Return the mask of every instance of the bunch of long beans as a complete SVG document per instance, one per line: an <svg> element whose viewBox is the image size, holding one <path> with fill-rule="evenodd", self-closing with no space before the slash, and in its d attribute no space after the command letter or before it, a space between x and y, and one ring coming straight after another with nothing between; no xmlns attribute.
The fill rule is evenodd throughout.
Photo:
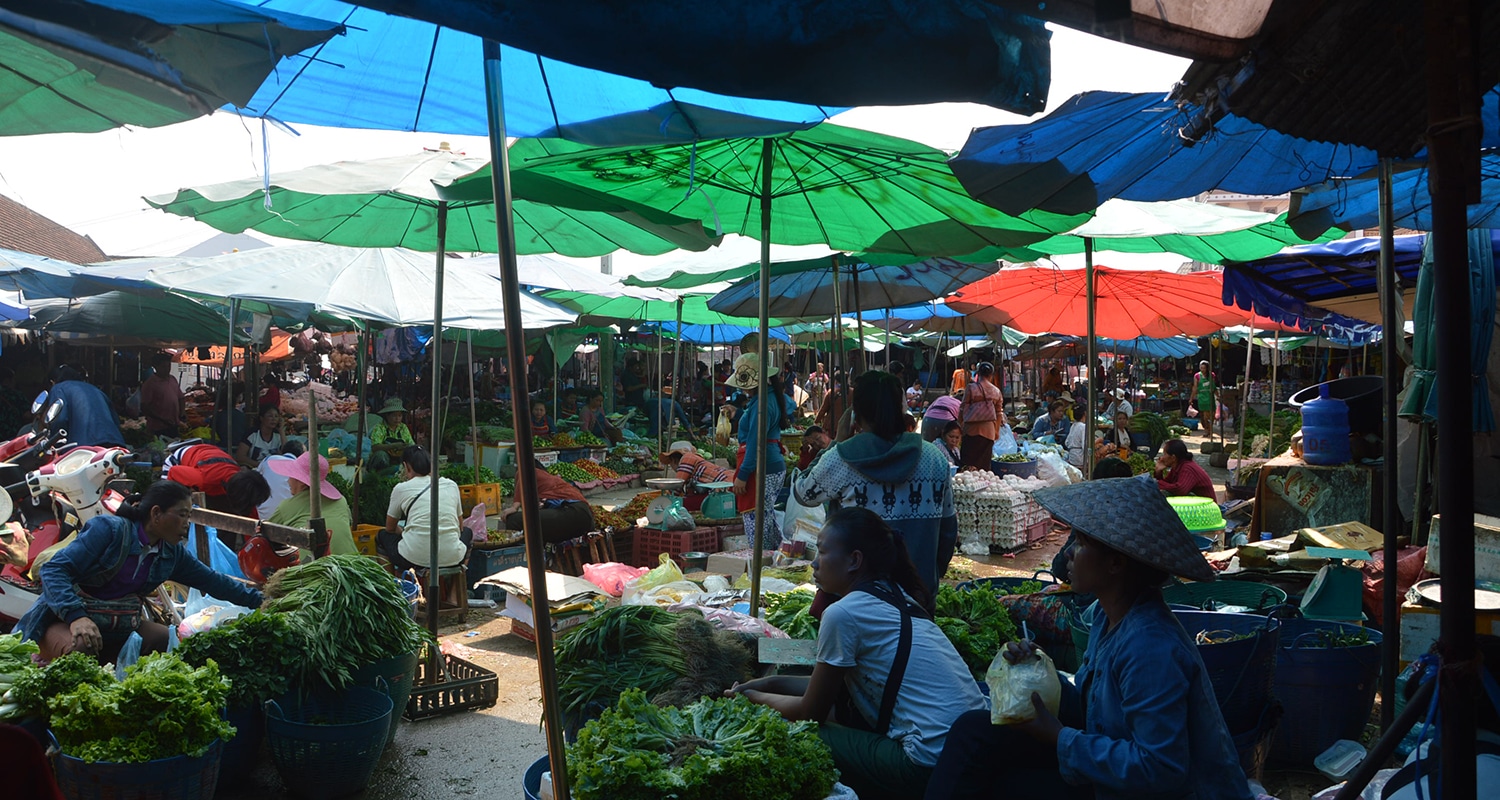
<svg viewBox="0 0 1500 800"><path fill-rule="evenodd" d="M353 671L376 661L419 651L432 640L427 631L411 619L408 602L397 584L374 560L358 555L334 555L276 573L266 585L265 611L285 613L304 632L308 647L300 675L305 685L320 681L338 689L348 685Z"/></svg>
<svg viewBox="0 0 1500 800"><path fill-rule="evenodd" d="M686 657L677 641L676 627L680 619L679 615L654 606L619 606L596 613L586 622L560 635L554 647L559 678L559 698L566 714L582 713L592 703L611 706L622 692L631 688L640 688L650 697L664 690L689 673Z"/></svg>

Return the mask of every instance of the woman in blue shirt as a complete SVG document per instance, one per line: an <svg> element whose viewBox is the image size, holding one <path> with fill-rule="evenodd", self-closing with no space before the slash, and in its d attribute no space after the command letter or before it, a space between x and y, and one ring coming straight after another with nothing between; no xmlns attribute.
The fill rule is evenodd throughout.
<svg viewBox="0 0 1500 800"><path fill-rule="evenodd" d="M1066 683L1059 717L1054 717L1034 693L1035 720L1006 726L992 725L987 713L967 713L955 723L929 785L925 800L1022 796L1138 800L1170 797L1188 800L1249 800L1252 796L1196 646L1164 602L1159 588L1171 574L1198 581L1212 581L1215 575L1149 476L1094 481L1035 492L1034 498L1055 517L1071 525L1076 537L1071 574L1075 591L1096 595L1099 608L1084 663L1075 677L1076 690ZM1014 662L1031 656L1032 642L1007 644L1005 659Z"/></svg>
<svg viewBox="0 0 1500 800"><path fill-rule="evenodd" d="M759 356L751 352L738 357L734 363L734 371L725 384L742 392L747 406L739 417L737 436L739 450L733 490L737 497L737 508L741 513L747 536L752 536L755 529L755 506L754 477L757 469L765 469L764 479L766 506L772 506L785 483L786 466L780 442L781 431L791 416L774 366L768 367L767 382L769 397L765 441L755 446L760 408L758 394L761 364ZM767 514L760 544L763 549L774 549L780 545L781 537L774 514Z"/></svg>

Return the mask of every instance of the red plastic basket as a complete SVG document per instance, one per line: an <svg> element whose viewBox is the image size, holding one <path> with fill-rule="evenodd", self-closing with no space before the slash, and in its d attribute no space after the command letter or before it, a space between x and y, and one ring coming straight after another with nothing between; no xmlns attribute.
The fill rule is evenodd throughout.
<svg viewBox="0 0 1500 800"><path fill-rule="evenodd" d="M658 565L660 554L665 553L674 556L688 552L717 552L721 549L719 527L700 527L691 531L667 531L651 528L636 528L632 551L633 565L651 567Z"/></svg>

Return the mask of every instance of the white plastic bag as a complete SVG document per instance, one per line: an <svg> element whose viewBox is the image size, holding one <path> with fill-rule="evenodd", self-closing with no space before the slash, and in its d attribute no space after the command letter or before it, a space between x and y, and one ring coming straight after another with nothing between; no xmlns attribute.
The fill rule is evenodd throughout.
<svg viewBox="0 0 1500 800"><path fill-rule="evenodd" d="M182 610L183 621L173 629L179 638L187 638L192 635L215 627L252 611L251 609L213 599L196 589L190 589Z"/></svg>
<svg viewBox="0 0 1500 800"><path fill-rule="evenodd" d="M781 528L784 538L805 543L815 556L818 535L826 520L826 511L824 505L803 506L796 498L795 484L804 474L799 470L795 470L788 482L792 489L788 496Z"/></svg>
<svg viewBox="0 0 1500 800"><path fill-rule="evenodd" d="M1060 455L1050 452L1042 452L1035 455L1038 462L1036 477L1042 480L1050 487L1064 486L1081 481L1081 472L1067 463Z"/></svg>
<svg viewBox="0 0 1500 800"><path fill-rule="evenodd" d="M1033 655L1013 664L1004 658L1005 648L1001 648L988 668L986 682L991 690L991 716L993 724L1002 725L1029 721L1035 718L1036 710L1032 700L1033 692L1040 695L1046 708L1055 716L1060 706L1061 684L1052 660L1041 648L1036 648Z"/></svg>
<svg viewBox="0 0 1500 800"><path fill-rule="evenodd" d="M123 680L127 669L135 664L140 658L143 640L138 632L132 632L123 645L115 661L114 670L117 679Z"/></svg>

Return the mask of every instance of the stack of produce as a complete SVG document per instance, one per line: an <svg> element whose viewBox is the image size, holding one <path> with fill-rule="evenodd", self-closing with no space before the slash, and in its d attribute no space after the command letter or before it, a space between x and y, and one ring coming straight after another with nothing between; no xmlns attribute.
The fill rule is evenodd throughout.
<svg viewBox="0 0 1500 800"><path fill-rule="evenodd" d="M22 640L18 634L0 636L0 721L21 718L23 710L19 703L13 701L15 697L13 690L14 684L24 675L36 670L30 657L40 651L36 643Z"/></svg>
<svg viewBox="0 0 1500 800"><path fill-rule="evenodd" d="M616 513L630 520L636 520L645 515L650 502L660 493L654 492L644 492L636 495L628 504L616 509Z"/></svg>
<svg viewBox="0 0 1500 800"><path fill-rule="evenodd" d="M559 699L566 715L587 715L590 709L612 705L623 691L637 688L659 705L682 705L706 696L717 696L737 682L750 679L756 651L741 635L717 629L696 612L673 613L655 606L628 605L601 610L579 626L558 635L555 647Z"/></svg>
<svg viewBox="0 0 1500 800"><path fill-rule="evenodd" d="M602 448L607 446L607 441L592 433L588 432L579 432L572 435L577 446L596 447Z"/></svg>
<svg viewBox="0 0 1500 800"><path fill-rule="evenodd" d="M467 485L493 483L500 483L500 477L487 467L483 466L478 467L477 474L475 468L462 464L449 463L440 469L440 476L451 480L460 485Z"/></svg>
<svg viewBox="0 0 1500 800"><path fill-rule="evenodd" d="M200 668L213 662L230 682L227 704L229 708L258 708L262 702L284 695L290 688L292 674L298 671L308 649L308 642L303 638L307 627L295 624L290 616L257 610L215 628L198 633L183 640L174 652L189 665Z"/></svg>
<svg viewBox="0 0 1500 800"><path fill-rule="evenodd" d="M823 800L831 793L837 774L830 749L819 739L816 722L787 722L777 712L741 697L700 700L682 709L651 706L644 691L632 690L622 694L617 705L584 727L567 753L567 767L574 795L581 800L657 800L668 796L685 800L716 800L727 797L763 800Z"/></svg>
<svg viewBox="0 0 1500 800"><path fill-rule="evenodd" d="M998 594L987 589L961 590L942 584L937 594L934 621L949 639L976 677L982 680L991 662L1004 644L1017 638L1015 625L1006 607L1000 602Z"/></svg>
<svg viewBox="0 0 1500 800"><path fill-rule="evenodd" d="M283 415L293 422L306 423L310 399L316 402L317 414L319 423L341 424L350 416L358 411L358 400L353 398L336 398L332 386L318 382L313 382L300 389L283 394L280 407Z"/></svg>
<svg viewBox="0 0 1500 800"><path fill-rule="evenodd" d="M811 616L810 610L815 594L809 591L799 589L790 592L766 594L764 598L766 622L781 630L793 639L816 640L818 633L818 620Z"/></svg>
<svg viewBox="0 0 1500 800"><path fill-rule="evenodd" d="M617 479L621 477L619 473L604 466L590 459L585 458L572 462L574 466L586 472L595 478L601 480L610 480Z"/></svg>
<svg viewBox="0 0 1500 800"><path fill-rule="evenodd" d="M636 518L630 518L618 512L605 510L602 506L594 505L592 507L595 523L600 529L612 527L618 530L624 530L634 527Z"/></svg>
<svg viewBox="0 0 1500 800"><path fill-rule="evenodd" d="M337 689L348 685L353 671L380 660L418 652L431 641L427 631L410 618L408 602L395 581L375 560L357 555L334 555L277 572L266 584L264 611L287 614L293 624L293 633L308 644L294 677L300 677L304 686L323 683Z"/></svg>
<svg viewBox="0 0 1500 800"><path fill-rule="evenodd" d="M560 462L550 465L545 469L548 473L575 484L595 482L597 478L572 463Z"/></svg>

